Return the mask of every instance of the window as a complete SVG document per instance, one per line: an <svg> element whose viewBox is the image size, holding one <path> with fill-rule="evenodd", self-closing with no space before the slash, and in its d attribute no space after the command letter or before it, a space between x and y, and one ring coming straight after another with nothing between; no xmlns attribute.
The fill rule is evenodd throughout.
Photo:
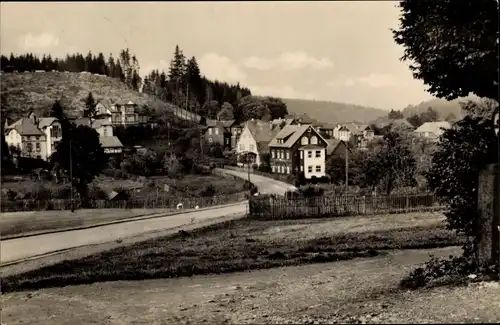
<svg viewBox="0 0 500 325"><path fill-rule="evenodd" d="M290 168L288 165L286 168L286 173L289 174L290 174Z"/></svg>
<svg viewBox="0 0 500 325"><path fill-rule="evenodd" d="M107 136L107 128L104 128L103 130L104 136Z"/></svg>
<svg viewBox="0 0 500 325"><path fill-rule="evenodd" d="M308 172L311 173L312 173L313 169L313 166L308 166Z"/></svg>
<svg viewBox="0 0 500 325"><path fill-rule="evenodd" d="M305 158L303 157L304 153L303 155L304 151L301 150L300 153L300 159L301 159Z"/></svg>
<svg viewBox="0 0 500 325"><path fill-rule="evenodd" d="M244 144L239 144L240 151L244 151L245 149L245 148Z"/></svg>
<svg viewBox="0 0 500 325"><path fill-rule="evenodd" d="M250 144L249 149L250 151L254 151L254 145L252 144Z"/></svg>
<svg viewBox="0 0 500 325"><path fill-rule="evenodd" d="M208 140L209 143L212 143L213 141L212 137L211 139L210 137Z"/></svg>
<svg viewBox="0 0 500 325"><path fill-rule="evenodd" d="M302 145L308 145L309 143L309 139L306 137L302 137L301 142Z"/></svg>
<svg viewBox="0 0 500 325"><path fill-rule="evenodd" d="M212 128L209 128L208 131L209 131L209 135L212 135Z"/></svg>
<svg viewBox="0 0 500 325"><path fill-rule="evenodd" d="M40 140L40 136L36 136L36 139L37 141Z"/></svg>
<svg viewBox="0 0 500 325"><path fill-rule="evenodd" d="M312 151L308 151L308 158L312 158Z"/></svg>
<svg viewBox="0 0 500 325"><path fill-rule="evenodd" d="M276 166L272 165L271 169L272 167L272 172L275 173L276 171Z"/></svg>
<svg viewBox="0 0 500 325"><path fill-rule="evenodd" d="M311 144L318 144L318 138L316 136L312 136L311 139Z"/></svg>
<svg viewBox="0 0 500 325"><path fill-rule="evenodd" d="M320 152L319 150L315 152L315 156L316 158L320 158L321 156L321 150Z"/></svg>
<svg viewBox="0 0 500 325"><path fill-rule="evenodd" d="M321 172L321 167L322 166L318 165L316 167L316 172L319 172L317 173Z"/></svg>
<svg viewBox="0 0 500 325"><path fill-rule="evenodd" d="M40 152L41 150L41 148L40 143L36 143L36 151Z"/></svg>
<svg viewBox="0 0 500 325"><path fill-rule="evenodd" d="M229 140L231 139L227 138L225 139L226 141L226 143L228 146L230 141Z"/></svg>
<svg viewBox="0 0 500 325"><path fill-rule="evenodd" d="M282 150L279 150L279 159L282 159L283 158L282 154L283 154Z"/></svg>
<svg viewBox="0 0 500 325"><path fill-rule="evenodd" d="M219 133L219 129L217 128L215 128L215 135L218 135Z"/></svg>
<svg viewBox="0 0 500 325"><path fill-rule="evenodd" d="M300 167L300 171L303 172L303 168L304 169L302 165Z"/></svg>
<svg viewBox="0 0 500 325"><path fill-rule="evenodd" d="M275 150L271 150L271 157L274 158L275 158Z"/></svg>
<svg viewBox="0 0 500 325"><path fill-rule="evenodd" d="M289 151L286 151L286 159L290 159L290 155Z"/></svg>

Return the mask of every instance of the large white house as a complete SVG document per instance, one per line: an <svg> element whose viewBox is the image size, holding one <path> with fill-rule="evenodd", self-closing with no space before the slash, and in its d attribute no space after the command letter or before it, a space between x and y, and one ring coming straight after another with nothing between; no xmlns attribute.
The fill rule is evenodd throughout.
<svg viewBox="0 0 500 325"><path fill-rule="evenodd" d="M423 124L414 131L414 133L421 137L427 138L428 139L432 141L437 141L438 139L445 131L446 130L451 128L451 124L449 122L445 121L438 121L436 122L427 122Z"/></svg>
<svg viewBox="0 0 500 325"><path fill-rule="evenodd" d="M258 165L262 164L262 154L268 152L268 144L279 130L274 130L271 123L253 119L246 122L236 145L236 152L238 156L238 165L242 166L245 162L242 161L241 157L248 155L252 162Z"/></svg>
<svg viewBox="0 0 500 325"><path fill-rule="evenodd" d="M34 158L48 160L54 151L55 153L57 144L62 138L62 133L61 126L58 120L52 117L46 117L38 118L32 111L27 118L22 118L11 124L5 128L6 142L9 147L14 147L18 149L21 157Z"/></svg>

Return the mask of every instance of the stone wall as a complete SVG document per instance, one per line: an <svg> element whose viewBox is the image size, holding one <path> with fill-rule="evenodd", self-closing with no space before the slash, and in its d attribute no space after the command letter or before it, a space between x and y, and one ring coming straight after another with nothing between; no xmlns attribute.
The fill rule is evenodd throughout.
<svg viewBox="0 0 500 325"><path fill-rule="evenodd" d="M480 263L497 263L499 259L500 241L499 237L500 233L498 227L500 224L500 196L499 189L498 164L490 164L481 172L479 177L478 198L478 207L480 219L480 231L478 253Z"/></svg>

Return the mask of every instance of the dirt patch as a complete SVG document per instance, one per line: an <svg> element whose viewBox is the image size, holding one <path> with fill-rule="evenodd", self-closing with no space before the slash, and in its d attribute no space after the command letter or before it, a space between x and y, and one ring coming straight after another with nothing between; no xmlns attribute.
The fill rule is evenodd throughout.
<svg viewBox="0 0 500 325"><path fill-rule="evenodd" d="M3 278L2 292L46 287L70 285L115 280L130 280L186 276L201 274L222 273L313 263L322 263L384 254L386 250L443 247L463 244L464 239L445 229L444 225L430 225L426 227L403 228L383 230L373 226L377 230L360 233L352 232L340 233L317 237L301 239L300 235L292 240L286 239L280 240L274 237L262 240L262 233L272 228L290 225L292 221L259 221L245 219L217 224L189 232L182 231L173 236L155 239L116 249L73 261L67 261L29 272ZM318 225L319 220L311 220L308 225Z"/></svg>
<svg viewBox="0 0 500 325"><path fill-rule="evenodd" d="M34 292L17 292L3 295L2 320L8 324L60 324L83 325L92 320L93 324L171 324L230 323L234 324L305 323L344 323L349 322L356 323L363 317L370 323L422 323L428 321L436 323L457 322L498 322L500 318L498 313L499 289L491 285L476 285L468 287L442 288L422 291L402 292L397 289L399 280L411 269L428 260L430 253L442 257L460 253L459 247L428 250L410 250L391 253L387 256L332 263L297 266L220 275L199 276L188 278L148 280L142 281L120 281L42 290Z"/></svg>

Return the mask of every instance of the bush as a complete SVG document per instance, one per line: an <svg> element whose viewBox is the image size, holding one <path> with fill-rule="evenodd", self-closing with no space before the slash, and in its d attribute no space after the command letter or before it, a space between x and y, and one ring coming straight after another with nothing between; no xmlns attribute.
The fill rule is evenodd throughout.
<svg viewBox="0 0 500 325"><path fill-rule="evenodd" d="M306 198L320 197L324 195L324 189L319 187L313 186L304 186L306 187L299 188L299 190L302 196Z"/></svg>
<svg viewBox="0 0 500 325"><path fill-rule="evenodd" d="M255 164L252 164L251 166L253 170L258 170L259 169L259 165Z"/></svg>
<svg viewBox="0 0 500 325"><path fill-rule="evenodd" d="M216 191L213 185L212 184L208 184L204 189L199 192L199 196L202 197L213 197L216 193Z"/></svg>
<svg viewBox="0 0 500 325"><path fill-rule="evenodd" d="M498 266L494 265L479 266L472 257L459 256L461 257L450 256L448 259L441 259L431 256L431 259L425 265L414 270L400 282L400 287L406 289L414 289L438 285L457 284L465 283L472 280L476 281L493 280L498 280ZM477 277L470 279L467 277L472 274Z"/></svg>

